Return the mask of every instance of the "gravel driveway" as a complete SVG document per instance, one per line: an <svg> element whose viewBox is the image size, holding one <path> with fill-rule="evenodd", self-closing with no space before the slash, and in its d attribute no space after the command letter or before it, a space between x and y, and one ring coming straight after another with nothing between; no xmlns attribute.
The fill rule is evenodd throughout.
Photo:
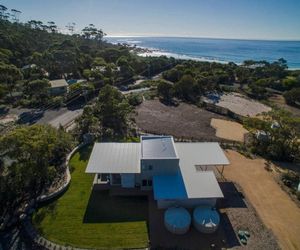
<svg viewBox="0 0 300 250"><path fill-rule="evenodd" d="M249 159L234 151L228 150L226 154L231 164L225 168L224 173L225 177L230 180L238 183L242 188L246 196L254 207L266 226L271 229L277 238L282 249L300 249L300 209L281 188L276 182L271 173L265 170L265 159Z"/></svg>

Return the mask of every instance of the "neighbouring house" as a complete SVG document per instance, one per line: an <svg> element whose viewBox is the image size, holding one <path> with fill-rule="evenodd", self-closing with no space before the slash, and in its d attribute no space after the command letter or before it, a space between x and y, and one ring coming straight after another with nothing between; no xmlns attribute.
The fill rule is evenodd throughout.
<svg viewBox="0 0 300 250"><path fill-rule="evenodd" d="M223 194L213 171L214 167L220 165L224 166L230 164L219 144L214 142L194 143L175 143L172 136L141 136L141 143L95 143L86 169L86 173L96 174L95 183L106 183L113 186L120 186L124 188L139 188L142 190L153 190L154 199L157 201L158 208L167 208L173 206L195 207L199 205L204 205L215 206L216 200L223 197Z"/></svg>
<svg viewBox="0 0 300 250"><path fill-rule="evenodd" d="M48 83L50 83L50 94L55 96L58 95L63 95L67 93L68 93L68 84L66 80L64 79L58 79L56 80L52 80Z"/></svg>

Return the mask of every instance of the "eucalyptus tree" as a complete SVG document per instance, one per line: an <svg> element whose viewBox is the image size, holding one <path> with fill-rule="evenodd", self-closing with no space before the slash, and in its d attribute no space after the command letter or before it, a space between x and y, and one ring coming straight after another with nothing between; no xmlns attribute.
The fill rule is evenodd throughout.
<svg viewBox="0 0 300 250"><path fill-rule="evenodd" d="M0 217L6 212L11 215L25 202L35 198L46 188L52 185L53 180L63 178L64 167L63 162L67 154L70 150L72 146L72 140L71 136L60 129L58 130L48 125L34 125L30 126L22 126L15 129L0 137L0 156L4 155L10 160L3 163L0 170Z"/></svg>
<svg viewBox="0 0 300 250"><path fill-rule="evenodd" d="M22 73L15 65L11 64L0 63L0 84L4 84L4 88L7 89L10 94L11 98L12 97L12 93L15 87L16 83L17 80L21 80L23 77Z"/></svg>
<svg viewBox="0 0 300 250"><path fill-rule="evenodd" d="M6 14L7 8L6 6L2 5L0 5L0 18L3 19L7 19L5 18L4 18Z"/></svg>
<svg viewBox="0 0 300 250"><path fill-rule="evenodd" d="M48 27L50 32L55 33L58 31L58 28L54 21L48 21L47 24L48 22Z"/></svg>
<svg viewBox="0 0 300 250"><path fill-rule="evenodd" d="M76 23L74 22L70 22L72 23L68 23L65 27L67 28L71 35L73 35L75 30Z"/></svg>
<svg viewBox="0 0 300 250"><path fill-rule="evenodd" d="M11 15L13 23L14 22L19 22L19 18L21 13L23 12L20 11L15 9L11 9L11 11L12 15Z"/></svg>

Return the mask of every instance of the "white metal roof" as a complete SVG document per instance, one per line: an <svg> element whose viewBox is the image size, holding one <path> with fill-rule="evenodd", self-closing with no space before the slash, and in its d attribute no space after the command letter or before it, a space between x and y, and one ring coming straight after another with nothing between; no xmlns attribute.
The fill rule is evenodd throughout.
<svg viewBox="0 0 300 250"><path fill-rule="evenodd" d="M68 84L66 80L64 79L56 79L58 80L54 80L50 81L51 88L64 87L68 86Z"/></svg>
<svg viewBox="0 0 300 250"><path fill-rule="evenodd" d="M143 136L141 137L142 149L142 158L145 159L171 159L178 158L175 150L174 145L173 137L171 136Z"/></svg>
<svg viewBox="0 0 300 250"><path fill-rule="evenodd" d="M141 143L95 143L92 152L85 172L88 173L140 173Z"/></svg>
<svg viewBox="0 0 300 250"><path fill-rule="evenodd" d="M223 198L224 196L221 190L213 171L202 171L186 173L189 171L183 170L184 174L182 173L188 198Z"/></svg>
<svg viewBox="0 0 300 250"><path fill-rule="evenodd" d="M230 164L222 149L219 144L220 143L214 142L195 142L191 143L175 143L176 150L181 163L183 161L188 161L189 164L194 165L226 165Z"/></svg>
<svg viewBox="0 0 300 250"><path fill-rule="evenodd" d="M205 142L203 143L175 143L177 153L179 157L179 161L180 169L185 185L186 191L189 198L217 198L224 197L214 174L212 171L197 171L196 165L226 165L230 163L218 143L211 143Z"/></svg>
<svg viewBox="0 0 300 250"><path fill-rule="evenodd" d="M184 181L181 174L175 175L161 175L153 177L153 186L154 198L155 200L168 199L178 199L201 198L220 198L224 197L213 171L199 171L186 181Z"/></svg>

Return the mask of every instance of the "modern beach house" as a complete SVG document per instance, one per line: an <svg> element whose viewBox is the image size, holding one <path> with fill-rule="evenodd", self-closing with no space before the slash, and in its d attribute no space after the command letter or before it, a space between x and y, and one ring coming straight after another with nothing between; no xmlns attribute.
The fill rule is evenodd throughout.
<svg viewBox="0 0 300 250"><path fill-rule="evenodd" d="M175 143L172 136L141 136L141 143L95 143L93 150L86 169L86 173L96 174L96 179L101 183L107 182L110 185L116 185L125 188L139 188L142 190L153 190L154 199L157 201L158 208L167 208L172 206L195 207L199 205L205 205L214 206L218 198L222 198L223 194L212 169L216 166L224 166L230 164L218 143L213 142L195 143L185 143L181 142Z"/></svg>

